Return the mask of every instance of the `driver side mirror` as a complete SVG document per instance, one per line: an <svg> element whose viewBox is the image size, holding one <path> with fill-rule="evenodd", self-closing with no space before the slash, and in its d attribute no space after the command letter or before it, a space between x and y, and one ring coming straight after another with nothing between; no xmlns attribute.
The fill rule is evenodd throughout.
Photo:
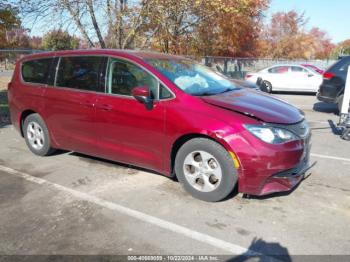
<svg viewBox="0 0 350 262"><path fill-rule="evenodd" d="M313 77L315 75L310 73L309 72L308 77Z"/></svg>
<svg viewBox="0 0 350 262"><path fill-rule="evenodd" d="M151 109L153 108L153 100L151 97L151 93L149 87L145 86L140 86L132 89L132 95L135 99L141 103L145 104L146 108L150 110Z"/></svg>

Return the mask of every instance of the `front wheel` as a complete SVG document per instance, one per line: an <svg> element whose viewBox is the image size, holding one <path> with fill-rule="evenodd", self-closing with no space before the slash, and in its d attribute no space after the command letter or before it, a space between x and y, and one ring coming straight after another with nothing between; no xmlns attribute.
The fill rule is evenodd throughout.
<svg viewBox="0 0 350 262"><path fill-rule="evenodd" d="M234 166L233 160L228 152L219 144L209 139L203 138L196 138L188 141L180 148L176 156L175 163L175 172L178 179L185 189L189 193L196 198L210 202L215 202L225 199L233 190L237 182L237 172Z"/></svg>
<svg viewBox="0 0 350 262"><path fill-rule="evenodd" d="M37 155L42 156L46 156L51 154L56 150L51 147L50 137L48 130L44 121L39 114L32 114L27 116L23 124L23 132L25 139L27 145L32 152Z"/></svg>

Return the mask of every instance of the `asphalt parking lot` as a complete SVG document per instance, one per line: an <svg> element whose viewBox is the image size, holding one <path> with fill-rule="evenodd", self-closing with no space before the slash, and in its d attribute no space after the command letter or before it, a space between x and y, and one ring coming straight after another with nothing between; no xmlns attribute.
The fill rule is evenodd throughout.
<svg viewBox="0 0 350 262"><path fill-rule="evenodd" d="M24 141L8 122L0 127L0 255L23 254L68 254L72 255L87 254L123 255L144 254L183 255L187 254L228 255L257 252L267 255L350 255L350 143L339 138L336 127L338 120L336 106L319 103L314 95L276 94L276 96L286 100L304 110L312 128L313 142L311 158L318 163L311 169L311 175L289 194L278 194L266 197L243 198L241 194L235 194L227 200L219 203L207 203L194 199L183 190L178 182L151 172L71 152L61 152L53 156L43 158L33 155L27 148Z"/></svg>

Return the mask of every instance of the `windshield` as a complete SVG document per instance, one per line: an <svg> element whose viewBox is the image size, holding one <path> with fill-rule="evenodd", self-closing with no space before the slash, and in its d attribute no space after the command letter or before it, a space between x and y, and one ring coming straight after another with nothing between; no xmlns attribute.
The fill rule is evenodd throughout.
<svg viewBox="0 0 350 262"><path fill-rule="evenodd" d="M235 85L223 76L218 74L207 67L187 59L147 59L146 61L154 67L177 86L185 92L192 95L198 96L209 95L213 95L238 89Z"/></svg>

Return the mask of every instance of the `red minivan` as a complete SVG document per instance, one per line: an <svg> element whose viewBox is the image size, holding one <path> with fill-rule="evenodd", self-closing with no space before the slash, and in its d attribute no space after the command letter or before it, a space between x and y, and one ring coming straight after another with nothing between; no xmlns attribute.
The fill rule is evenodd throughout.
<svg viewBox="0 0 350 262"><path fill-rule="evenodd" d="M254 195L261 195L290 190L303 179L305 171L309 168L310 130L302 112L290 104L257 91L241 87L206 67L186 58L150 52L111 50L79 50L36 54L25 57L17 62L8 93L12 123L25 139L30 151L41 156L49 155L56 149L65 149L150 169L168 176L176 176L187 191L195 197L207 201L218 201L227 197L238 184L238 192Z"/></svg>

